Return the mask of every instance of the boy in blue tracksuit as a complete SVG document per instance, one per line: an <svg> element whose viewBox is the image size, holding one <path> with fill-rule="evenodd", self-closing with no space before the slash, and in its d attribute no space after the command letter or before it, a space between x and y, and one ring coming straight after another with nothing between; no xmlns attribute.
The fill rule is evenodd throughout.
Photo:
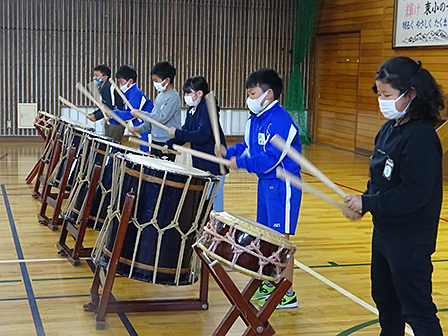
<svg viewBox="0 0 448 336"><path fill-rule="evenodd" d="M137 77L137 73L135 69L127 65L123 65L118 68L116 75L118 85L131 105L134 109L144 111L151 114L153 108L153 104L149 98L136 86ZM113 112L119 116L122 119L126 121L131 119L134 127L139 126L144 123L132 115L131 110L125 103L123 110L114 110ZM148 136L150 131L141 134L141 140L148 142ZM140 145L140 150L147 152L149 151L149 147ZM120 123L112 118L111 117L110 123L116 125Z"/></svg>
<svg viewBox="0 0 448 336"><path fill-rule="evenodd" d="M286 140L287 147L292 147L301 153L301 144L297 127L289 114L277 101L282 91L282 80L274 70L268 69L261 69L249 75L246 81L246 87L248 95L247 104L252 113L247 122L243 143L237 144L225 150L221 148L221 154L231 161L230 169L244 168L250 173L256 173L259 179L258 183L257 204L257 221L283 234L289 238L289 234L294 234L298 218L301 199L301 190L293 187L288 183L276 177L276 168L281 167L300 178L300 166L275 147L270 141L273 136L277 134ZM262 306L274 287L265 281L252 298L253 300L264 299L259 302ZM277 308L293 308L297 306L296 294L290 289ZM293 274L293 262L292 259L284 275L292 282Z"/></svg>

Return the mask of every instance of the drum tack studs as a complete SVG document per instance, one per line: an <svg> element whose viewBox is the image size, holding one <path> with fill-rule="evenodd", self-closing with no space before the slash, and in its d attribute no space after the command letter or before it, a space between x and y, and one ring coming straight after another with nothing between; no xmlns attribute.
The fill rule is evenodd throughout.
<svg viewBox="0 0 448 336"><path fill-rule="evenodd" d="M208 303L204 303L203 305L202 303L202 308L203 310L207 310L208 308Z"/></svg>
<svg viewBox="0 0 448 336"><path fill-rule="evenodd" d="M261 326L259 326L259 328L258 326L256 330L257 332L257 333L261 334L264 330L265 329Z"/></svg>

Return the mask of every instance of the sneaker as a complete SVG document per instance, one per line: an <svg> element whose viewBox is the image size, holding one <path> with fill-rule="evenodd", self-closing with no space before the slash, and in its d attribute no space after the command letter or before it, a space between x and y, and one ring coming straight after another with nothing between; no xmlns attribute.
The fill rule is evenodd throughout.
<svg viewBox="0 0 448 336"><path fill-rule="evenodd" d="M254 294L251 299L252 301L261 299L268 298L270 294L274 291L275 287L272 285L270 286L264 281Z"/></svg>
<svg viewBox="0 0 448 336"><path fill-rule="evenodd" d="M294 291L291 295L285 294L278 306L277 305L276 309L290 308L294 308L298 307L298 303L297 299L296 294ZM258 304L262 307L266 302L267 298L263 298L265 299L260 300Z"/></svg>

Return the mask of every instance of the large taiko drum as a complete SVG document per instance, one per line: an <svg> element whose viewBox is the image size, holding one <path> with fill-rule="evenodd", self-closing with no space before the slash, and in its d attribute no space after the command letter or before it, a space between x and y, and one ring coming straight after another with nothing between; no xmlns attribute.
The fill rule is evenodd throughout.
<svg viewBox="0 0 448 336"><path fill-rule="evenodd" d="M112 174L113 170L114 154L119 153L147 156L150 155L137 149L125 146L100 138L95 138L91 136L87 136L84 141L83 153L86 153L82 157L78 174L72 191L62 212L62 217L70 221L75 224L80 224L81 218L80 214L82 214L86 206L87 194L95 165L99 165L101 168L98 185L96 187L92 203L87 226L96 230L100 230L106 218L108 208L110 204L111 194L111 190L113 179Z"/></svg>
<svg viewBox="0 0 448 336"><path fill-rule="evenodd" d="M230 268L248 276L262 280L278 282L296 250L296 246L291 243L285 236L263 225L240 216L225 212L220 213L212 211L210 215L210 220L207 224L202 235L197 244L211 259L219 261Z"/></svg>
<svg viewBox="0 0 448 336"><path fill-rule="evenodd" d="M80 168L81 158L84 156L88 156L90 151L90 142L87 140L87 146L85 146L87 137L94 138L99 138L111 142L116 142L113 139L96 133L94 129L89 126L68 118L61 117L62 122L65 124L63 127L62 148L58 162L49 180L52 186L58 187L65 171L70 148L75 146L76 150L76 153L74 162L69 173L69 177L66 189L71 190L76 176Z"/></svg>
<svg viewBox="0 0 448 336"><path fill-rule="evenodd" d="M197 281L200 268L199 260L193 252L192 243L198 239L206 221L220 182L219 178L207 172L168 161L135 155L115 154L111 204L107 217L99 236L92 254L96 263L103 267L108 266L125 199L126 193L132 191L136 194L135 205L125 238L117 270L118 274L137 280L164 285L190 285Z"/></svg>

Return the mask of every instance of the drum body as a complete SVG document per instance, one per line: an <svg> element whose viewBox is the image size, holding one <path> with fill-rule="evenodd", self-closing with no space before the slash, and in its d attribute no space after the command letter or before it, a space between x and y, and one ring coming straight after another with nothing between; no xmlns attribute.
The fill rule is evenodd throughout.
<svg viewBox="0 0 448 336"><path fill-rule="evenodd" d="M87 193L90 186L90 181L93 175L93 170L95 165L99 165L101 169L98 185L96 187L87 226L96 230L100 230L106 218L108 208L110 204L114 155L117 153L132 154L146 156L150 155L137 149L128 147L100 138L94 138L91 136L87 136L84 141L83 153L85 153L80 164L81 166L73 189L67 202L62 214L63 218L67 219L76 224L80 224L81 214L86 206Z"/></svg>
<svg viewBox="0 0 448 336"><path fill-rule="evenodd" d="M134 211L126 233L117 273L137 280L164 285L188 285L197 281L199 273L199 261L193 257L192 243L198 238L208 215L220 181L218 177L197 169L154 158L129 155L117 154L114 159L114 182L110 210L93 252L94 260L102 266L107 267L113 246L127 191L133 191L136 195Z"/></svg>
<svg viewBox="0 0 448 336"><path fill-rule="evenodd" d="M71 146L76 148L76 157L71 169L67 186L67 190L70 190L73 184L76 173L76 168L78 168L78 163L79 155L83 146L84 139L87 134L94 135L95 133L93 128L85 124L83 124L75 120L63 117L60 117L55 130L55 134L60 133L62 137L62 147L58 162L50 178L50 184L54 187L58 188L59 186L67 165L67 160Z"/></svg>
<svg viewBox="0 0 448 336"><path fill-rule="evenodd" d="M213 211L210 216L210 220L207 225L202 236L198 242L198 246L211 258L219 261L232 269L249 276L257 279L278 282L290 259L292 258L297 248L292 243L281 234L263 225L242 217L225 212L218 213Z"/></svg>

